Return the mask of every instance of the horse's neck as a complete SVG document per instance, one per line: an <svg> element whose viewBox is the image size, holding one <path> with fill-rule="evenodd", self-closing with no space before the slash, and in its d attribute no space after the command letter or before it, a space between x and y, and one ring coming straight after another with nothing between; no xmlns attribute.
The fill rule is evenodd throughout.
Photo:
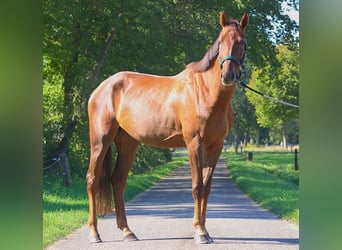
<svg viewBox="0 0 342 250"><path fill-rule="evenodd" d="M203 96L207 102L208 106L213 107L218 104L222 109L227 108L230 103L233 94L235 89L234 85L230 86L226 86L221 83L220 68L218 62L215 63L211 68L204 72L200 73L202 79L200 91L202 91Z"/></svg>

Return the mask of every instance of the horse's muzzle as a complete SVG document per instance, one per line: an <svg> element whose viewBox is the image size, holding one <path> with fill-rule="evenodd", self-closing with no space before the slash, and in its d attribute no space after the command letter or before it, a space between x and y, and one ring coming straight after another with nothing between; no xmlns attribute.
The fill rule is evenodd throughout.
<svg viewBox="0 0 342 250"><path fill-rule="evenodd" d="M234 71L229 71L227 72L221 72L221 80L222 84L226 85L230 85L235 84L239 81L240 75L238 72Z"/></svg>

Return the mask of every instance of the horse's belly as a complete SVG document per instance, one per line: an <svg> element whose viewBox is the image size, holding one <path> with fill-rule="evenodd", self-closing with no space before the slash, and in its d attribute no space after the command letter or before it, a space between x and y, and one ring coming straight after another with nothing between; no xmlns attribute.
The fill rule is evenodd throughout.
<svg viewBox="0 0 342 250"><path fill-rule="evenodd" d="M176 120L171 118L165 119L160 119L163 117L151 116L138 116L136 113L135 117L127 120L135 121L133 122L127 123L119 121L120 127L125 130L128 134L138 141L145 144L152 146L159 147L170 147L168 148L177 147L181 147L185 146L181 126L177 124Z"/></svg>
<svg viewBox="0 0 342 250"><path fill-rule="evenodd" d="M185 144L182 133L175 132L173 133L164 133L166 134L160 133L151 133L154 132L148 133L139 133L138 129L133 131L125 131L129 134L135 139L140 142L150 146L159 147L169 148L180 147L185 147Z"/></svg>
<svg viewBox="0 0 342 250"><path fill-rule="evenodd" d="M140 142L141 142L147 145L155 147L172 148L180 147L184 147L186 146L182 135L177 134L166 137L165 136L150 138L148 137L140 138Z"/></svg>

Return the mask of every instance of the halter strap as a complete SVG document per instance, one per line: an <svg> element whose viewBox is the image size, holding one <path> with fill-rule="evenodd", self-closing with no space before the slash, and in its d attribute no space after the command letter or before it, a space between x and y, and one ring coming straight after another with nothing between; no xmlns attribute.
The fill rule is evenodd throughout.
<svg viewBox="0 0 342 250"><path fill-rule="evenodd" d="M241 66L241 64L238 59L237 59L233 56L224 56L221 61L220 64L220 68L222 68L225 61L230 60L231 60L236 63L240 68Z"/></svg>

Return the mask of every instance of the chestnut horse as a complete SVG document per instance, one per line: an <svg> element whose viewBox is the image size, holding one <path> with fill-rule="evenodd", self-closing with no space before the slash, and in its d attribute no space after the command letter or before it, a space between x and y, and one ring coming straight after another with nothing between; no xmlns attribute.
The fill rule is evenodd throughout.
<svg viewBox="0 0 342 250"><path fill-rule="evenodd" d="M112 188L114 192L114 199L117 225L123 232L123 240L129 241L138 239L130 229L127 222L123 197L128 175L134 160L137 147L141 143L157 147L166 147L170 148L186 146L188 150L192 181L192 191L194 202L194 210L193 225L195 229L195 243L211 243L212 239L205 228L207 203L211 187L212 177L215 167L223 146L223 142L233 125L233 113L231 101L236 85L241 75L241 65L245 56L246 42L244 32L249 20L248 14L244 13L240 20L228 19L222 11L219 19L222 29L216 41L201 60L187 65L185 70L174 76L160 76L131 72L120 72L103 81L93 92L88 103L90 143L91 151L89 167L86 177L89 202L89 216L90 242L100 242L101 238L98 232L96 214L112 213ZM111 145L114 140L117 150L117 159L113 172L111 172Z"/></svg>

